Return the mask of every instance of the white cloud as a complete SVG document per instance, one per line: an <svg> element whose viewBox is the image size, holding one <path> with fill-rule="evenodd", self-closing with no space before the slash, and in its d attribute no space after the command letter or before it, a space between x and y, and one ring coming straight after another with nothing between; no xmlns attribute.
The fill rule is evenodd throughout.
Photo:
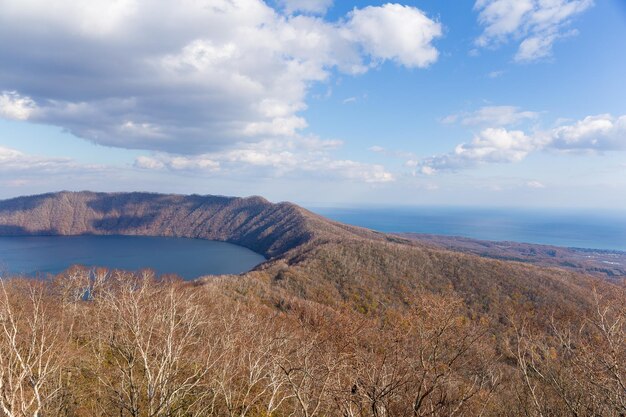
<svg viewBox="0 0 626 417"><path fill-rule="evenodd" d="M132 121L127 121L120 126L119 130L123 135L133 137L156 138L163 138L165 137L161 131L160 127L154 125L150 123L136 123Z"/></svg>
<svg viewBox="0 0 626 417"><path fill-rule="evenodd" d="M279 3L284 9L286 14L292 14L295 12L299 12L317 14L324 14L333 4L333 0L280 0Z"/></svg>
<svg viewBox="0 0 626 417"><path fill-rule="evenodd" d="M314 83L326 81L337 71L347 74L359 74L389 59L406 67L426 67L436 61L438 53L432 42L441 35L441 26L416 8L392 4L355 10L335 23L309 14L292 15L273 9L261 0L215 0L210 2L191 0L132 0L79 2L68 0L5 0L0 3L0 60L4 68L0 75L0 84L12 92L2 95L0 106L1 116L60 126L81 138L109 146L185 154L204 154L234 147L243 137L249 144L273 137L293 137L307 127L307 122L299 113L306 109L309 90ZM286 1L287 10L316 12L329 5L330 1Z"/></svg>
<svg viewBox="0 0 626 417"><path fill-rule="evenodd" d="M476 0L474 8L479 11L478 21L484 28L483 32L475 41L477 47L494 47L512 41L521 42L514 59L519 62L528 62L551 56L553 43L558 39L576 34L576 31L568 31L567 27L571 22L573 18L590 8L593 4L593 0Z"/></svg>
<svg viewBox="0 0 626 417"><path fill-rule="evenodd" d="M504 75L504 71L498 70L494 71L492 71L487 74L488 78L489 78L493 79L498 78Z"/></svg>
<svg viewBox="0 0 626 417"><path fill-rule="evenodd" d="M74 171L93 170L99 170L104 168L100 166L79 164L69 158L59 158L31 155L22 152L11 148L0 146L0 170L3 174L12 173L27 173L35 176L40 175L61 174Z"/></svg>
<svg viewBox="0 0 626 417"><path fill-rule="evenodd" d="M520 43L519 48L515 56L515 60L519 62L528 61L533 61L550 55L551 53L552 46L556 38L556 34L548 34L550 35L538 36L533 36L525 39Z"/></svg>
<svg viewBox="0 0 626 417"><path fill-rule="evenodd" d="M368 148L369 151L388 157L404 159L413 158L414 154L410 152L399 150L390 150L386 148L379 146L375 145Z"/></svg>
<svg viewBox="0 0 626 417"><path fill-rule="evenodd" d="M3 91L0 95L0 117L12 120L27 120L37 108L36 103L29 97L19 95L16 91Z"/></svg>
<svg viewBox="0 0 626 417"><path fill-rule="evenodd" d="M450 124L459 121L464 125L468 126L477 125L504 126L515 125L524 121L536 119L540 114L532 111L524 111L514 106L485 106L473 112L467 112L449 115L442 119L442 123Z"/></svg>
<svg viewBox="0 0 626 417"><path fill-rule="evenodd" d="M526 183L526 185L528 188L537 189L542 189L547 187L541 182L536 180L531 180Z"/></svg>
<svg viewBox="0 0 626 417"><path fill-rule="evenodd" d="M154 157L146 156L141 155L136 158L134 163L135 167L142 169L156 170L166 168L166 163L159 159Z"/></svg>
<svg viewBox="0 0 626 417"><path fill-rule="evenodd" d="M135 166L142 169L196 172L201 175L211 174L231 177L244 173L257 177L278 177L305 174L310 177L333 179L345 179L359 182L374 183L381 183L393 181L395 177L381 165L360 163L355 161L333 159L328 152L338 146L337 141L323 141L313 138L301 138L297 140L282 141L268 140L252 144L240 144L240 148L192 156L163 153L156 153L151 156L141 156L136 159Z"/></svg>
<svg viewBox="0 0 626 417"><path fill-rule="evenodd" d="M426 165L425 165L420 168L420 172L425 175L433 175L436 173L436 169Z"/></svg>
<svg viewBox="0 0 626 417"><path fill-rule="evenodd" d="M166 168L177 171L193 171L214 172L219 170L220 166L219 162L214 161L201 155L195 156L179 156L161 155L157 157L143 156L136 157L135 167L143 169L156 170Z"/></svg>
<svg viewBox="0 0 626 417"><path fill-rule="evenodd" d="M470 143L464 143L457 145L453 152L438 155L418 161L412 160L407 162L408 166L416 167L422 174L431 175L440 171L464 169L487 163L498 163L517 162L522 160L531 152L543 150L599 152L612 151L626 151L626 115L619 117L604 114L595 116L589 116L572 124L560 126L553 129L528 133L518 130L508 130L500 127L483 129Z"/></svg>
<svg viewBox="0 0 626 417"><path fill-rule="evenodd" d="M509 131L503 128L487 128L482 131L469 143L464 143L456 146L453 152L425 159L418 165L422 173L430 175L443 170L456 170L470 168L483 163L492 163L515 162L523 159L537 146L533 137L527 135L521 131Z"/></svg>
<svg viewBox="0 0 626 417"><path fill-rule="evenodd" d="M477 0L473 8L479 12L478 21L485 28L483 33L476 41L477 46L484 47L498 41L503 42L507 37L516 33L525 25L525 21L534 8L535 0Z"/></svg>
<svg viewBox="0 0 626 417"><path fill-rule="evenodd" d="M38 0L21 0L19 1L3 1L0 7L0 13L8 20L16 19L31 24L37 24L57 30L63 30L74 35L87 36L97 38L108 36L124 29L126 24L132 19L136 19L141 11L136 1L132 0L91 0L87 2L77 2L70 0L57 0L47 3L46 7L42 10L42 2Z"/></svg>
<svg viewBox="0 0 626 417"><path fill-rule="evenodd" d="M388 3L380 7L369 6L362 9L356 9L351 12L347 27L349 31L347 36L358 41L367 53L375 60L392 60L407 67L426 67L435 62L439 54L437 50L432 44L433 40L441 36L442 32L441 24L430 19L419 9L398 4Z"/></svg>
<svg viewBox="0 0 626 417"><path fill-rule="evenodd" d="M555 33L539 35L526 38L520 43L519 48L515 56L515 60L518 62L530 62L552 55L552 46L556 40L577 35L579 31L572 30L562 33Z"/></svg>
<svg viewBox="0 0 626 417"><path fill-rule="evenodd" d="M269 122L256 122L248 124L245 128L243 133L247 136L251 136L255 137L260 136L294 136L298 131L307 127L307 123L304 118L296 116L292 116L290 117L278 117L274 118Z"/></svg>
<svg viewBox="0 0 626 417"><path fill-rule="evenodd" d="M366 164L349 160L338 160L336 161L324 161L323 163L310 166L307 170L316 171L321 170L327 174L342 177L347 179L369 183L386 183L396 180L392 173L386 171L382 165L376 165Z"/></svg>
<svg viewBox="0 0 626 417"><path fill-rule="evenodd" d="M616 118L608 114L589 116L570 125L566 125L555 128L546 134L551 147L562 150L606 151L619 150L626 150L626 115Z"/></svg>
<svg viewBox="0 0 626 417"><path fill-rule="evenodd" d="M5 166L8 162L17 160L23 157L22 153L16 150L4 147L0 147L0 166Z"/></svg>

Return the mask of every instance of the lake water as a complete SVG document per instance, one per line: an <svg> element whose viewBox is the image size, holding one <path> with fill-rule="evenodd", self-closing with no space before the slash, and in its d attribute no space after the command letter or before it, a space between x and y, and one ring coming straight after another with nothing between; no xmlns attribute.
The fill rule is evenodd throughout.
<svg viewBox="0 0 626 417"><path fill-rule="evenodd" d="M0 272L31 275L61 272L72 265L97 266L134 271L144 268L150 268L158 274L173 273L187 279L193 279L203 275L216 274L237 274L248 271L264 261L264 257L246 248L227 243L195 239L155 237L115 236L31 236L27 237L0 237Z"/></svg>
<svg viewBox="0 0 626 417"><path fill-rule="evenodd" d="M331 219L384 232L409 232L468 237L476 239L499 241L511 241L572 247L617 250L626 251L626 213L614 212L595 212L544 210L495 209L436 207L418 207L414 208L361 208L351 209L329 208L315 208L311 210Z"/></svg>

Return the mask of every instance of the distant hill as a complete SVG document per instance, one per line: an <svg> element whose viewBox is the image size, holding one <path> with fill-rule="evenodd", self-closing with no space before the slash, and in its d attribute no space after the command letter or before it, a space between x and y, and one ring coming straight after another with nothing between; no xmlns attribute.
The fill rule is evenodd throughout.
<svg viewBox="0 0 626 417"><path fill-rule="evenodd" d="M345 225L327 220L296 205L289 203L273 204L261 197L238 198L221 196L177 195L167 195L148 193L121 193L59 192L0 201L0 235L74 235L87 234L106 235L110 234L183 237L225 241L247 247L270 258L282 255L291 249L316 239L332 239L350 237L365 237L371 239L384 239L383 235L364 229Z"/></svg>
<svg viewBox="0 0 626 417"><path fill-rule="evenodd" d="M416 293L451 291L465 299L469 308L483 314L495 311L501 312L509 301L529 302L541 308L559 305L577 310L585 306L587 290L597 282L590 277L561 270L541 268L515 262L507 262L435 248L431 245L331 221L291 203L272 203L261 197L238 198L218 196L182 195L167 195L147 193L120 193L60 192L0 201L0 235L50 235L109 234L189 237L231 242L251 249L266 256L268 261L240 279L257 279L260 273L270 282L271 298L281 294L294 294L309 300L330 304L348 302L359 310L370 311L386 306L401 306Z"/></svg>
<svg viewBox="0 0 626 417"><path fill-rule="evenodd" d="M626 276L626 252L610 250L570 248L549 245L522 243L507 241L490 241L474 239L464 237L411 233L396 233L397 236L427 244L435 247L497 259L524 262L540 266L564 268L578 272L592 274L606 277L610 279L620 279Z"/></svg>

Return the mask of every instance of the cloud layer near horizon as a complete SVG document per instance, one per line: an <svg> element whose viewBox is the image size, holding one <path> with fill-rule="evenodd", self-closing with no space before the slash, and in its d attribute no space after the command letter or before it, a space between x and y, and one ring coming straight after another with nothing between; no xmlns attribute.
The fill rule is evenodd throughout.
<svg viewBox="0 0 626 417"><path fill-rule="evenodd" d="M547 130L541 130L529 133L521 130L511 130L505 127L489 127L482 130L474 136L471 142L458 144L452 152L433 156L420 161L409 161L409 165L417 167L422 174L430 175L444 171L454 171L470 168L489 163L497 163L518 162L527 157L531 152L543 150L551 150L561 152L585 152L598 153L610 151L621 151L626 150L626 115L615 117L609 114L602 114L593 116L588 116L583 119Z"/></svg>
<svg viewBox="0 0 626 417"><path fill-rule="evenodd" d="M304 176L317 179L332 178L368 183L383 183L395 181L395 177L381 165L363 163L351 160L333 159L329 152L342 145L340 141L324 141L313 138L300 138L296 140L267 140L250 144L241 144L238 148L191 156L157 153L137 157L134 164L136 168L147 170L233 177L251 175L257 178L264 177L276 178L288 175L292 178Z"/></svg>

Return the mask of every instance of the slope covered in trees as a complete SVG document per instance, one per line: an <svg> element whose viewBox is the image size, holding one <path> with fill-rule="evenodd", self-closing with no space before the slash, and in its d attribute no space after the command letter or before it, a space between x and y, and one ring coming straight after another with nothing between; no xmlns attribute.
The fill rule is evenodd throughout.
<svg viewBox="0 0 626 417"><path fill-rule="evenodd" d="M273 204L260 197L234 198L215 196L190 196L137 193L106 194L85 192L77 193L64 192L0 201L0 233L5 234L120 234L188 237L227 241L247 247L271 259L248 276L263 277L268 282L273 296L281 293L296 294L306 299L331 305L347 302L364 311L370 311L386 306L400 307L417 293L424 291L451 291L463 298L472 309L480 312L501 311L504 305L514 299L531 303L538 309L557 305L578 310L586 305L586 294L594 281L587 277L563 271L542 269L516 263L495 261L433 248L396 237L330 221L290 203Z"/></svg>
<svg viewBox="0 0 626 417"><path fill-rule="evenodd" d="M626 391L624 386L626 298L622 284L571 272L491 259L434 248L392 236L331 222L289 203L272 204L263 199L139 194L62 193L0 201L0 221L2 234L134 234L194 237L230 241L266 254L268 261L249 273L238 276L207 277L194 283L159 281L149 275L73 269L49 281L3 280L0 307L0 415L119 416L286 416L621 415L626 411Z"/></svg>
<svg viewBox="0 0 626 417"><path fill-rule="evenodd" d="M326 220L291 203L273 204L260 197L236 198L219 196L179 195L167 195L144 193L121 193L62 192L0 201L0 235L46 234L55 235L110 234L160 236L172 236L226 241L250 248L268 257L280 255L297 246L315 239L326 239L349 236L375 238L376 234L367 230L348 226Z"/></svg>
<svg viewBox="0 0 626 417"><path fill-rule="evenodd" d="M579 248L570 248L539 244L535 244L504 241L488 241L455 236L447 236L412 233L397 233L399 237L417 241L436 247L464 253L476 254L485 257L496 259L518 261L543 266L563 268L583 273L596 275L618 280L626 277L626 251Z"/></svg>

